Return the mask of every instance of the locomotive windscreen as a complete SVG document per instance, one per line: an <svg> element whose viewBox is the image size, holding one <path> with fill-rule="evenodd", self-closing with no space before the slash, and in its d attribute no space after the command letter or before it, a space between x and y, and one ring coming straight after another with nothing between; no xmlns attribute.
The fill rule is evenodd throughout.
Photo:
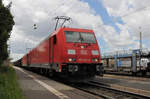
<svg viewBox="0 0 150 99"><path fill-rule="evenodd" d="M95 37L94 37L93 33L77 32L71 31L65 31L65 35L66 39L67 42L80 43L96 43Z"/></svg>

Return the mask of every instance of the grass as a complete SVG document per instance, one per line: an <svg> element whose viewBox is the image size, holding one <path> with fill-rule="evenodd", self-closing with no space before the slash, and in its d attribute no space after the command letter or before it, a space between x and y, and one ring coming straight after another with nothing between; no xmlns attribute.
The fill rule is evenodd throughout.
<svg viewBox="0 0 150 99"><path fill-rule="evenodd" d="M9 66L0 66L0 99L24 99L23 93L19 86L19 84L18 84L15 70L11 67Z"/></svg>

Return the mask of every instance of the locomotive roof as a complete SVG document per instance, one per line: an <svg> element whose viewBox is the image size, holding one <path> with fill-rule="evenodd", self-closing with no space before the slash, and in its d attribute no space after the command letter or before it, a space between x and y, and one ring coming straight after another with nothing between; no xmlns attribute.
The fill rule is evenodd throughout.
<svg viewBox="0 0 150 99"><path fill-rule="evenodd" d="M52 36L56 34L61 30L66 31L74 31L87 32L93 32L93 30L89 29L76 28L63 27L62 27L58 29L52 33L51 34L50 36Z"/></svg>

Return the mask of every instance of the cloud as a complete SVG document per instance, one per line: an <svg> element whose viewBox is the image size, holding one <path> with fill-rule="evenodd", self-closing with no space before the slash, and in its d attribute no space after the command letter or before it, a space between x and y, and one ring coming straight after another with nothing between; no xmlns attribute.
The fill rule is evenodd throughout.
<svg viewBox="0 0 150 99"><path fill-rule="evenodd" d="M125 45L131 45L133 46L128 46L128 48L132 47L134 48L138 48L140 47L136 45L139 45L138 41L140 37L139 36L140 32L142 32L142 38L150 40L150 29L149 31L150 22L149 24L150 18L150 4L149 0L142 0L142 3L141 0L102 0L102 2L108 13L110 17L115 18L120 18L123 22L123 24L118 24L118 22L114 20L114 23L118 26L120 30L120 34L118 42L120 42L121 43L113 43L113 45L117 45L116 44L120 46ZM143 43L143 47L148 47L148 45L144 44ZM107 29L108 32L109 30L109 28L105 28ZM113 40L113 42L117 41L115 40ZM118 33L114 33L112 34L116 34ZM141 29L138 28L141 27ZM114 32L113 30L112 32ZM111 41L110 39L109 41Z"/></svg>
<svg viewBox="0 0 150 99"><path fill-rule="evenodd" d="M116 17L121 16L129 12L130 11L134 10L133 9L131 4L132 4L131 0L108 0L110 1L106 0L102 0L103 3L105 8L106 8L107 11L110 16L115 16Z"/></svg>
<svg viewBox="0 0 150 99"><path fill-rule="evenodd" d="M117 33L115 29L111 26L105 25L105 27L104 27L106 31L106 34L103 35L104 40L112 47L116 47L117 48L122 47L126 47L132 44L133 44L132 38L131 38L129 33L126 28L122 25L120 24L116 24L120 27L121 31L120 33Z"/></svg>

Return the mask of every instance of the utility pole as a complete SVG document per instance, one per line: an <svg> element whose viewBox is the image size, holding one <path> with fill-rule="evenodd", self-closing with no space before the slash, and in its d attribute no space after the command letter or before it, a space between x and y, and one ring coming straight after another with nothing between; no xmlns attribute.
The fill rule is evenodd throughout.
<svg viewBox="0 0 150 99"><path fill-rule="evenodd" d="M139 27L140 31L140 49L142 52L142 36L141 27Z"/></svg>
<svg viewBox="0 0 150 99"><path fill-rule="evenodd" d="M140 43L139 47L140 49L139 53L140 55L140 59L139 63L140 69L141 71L141 61L142 49L142 36L141 27L139 27L140 31L140 39L139 43Z"/></svg>

